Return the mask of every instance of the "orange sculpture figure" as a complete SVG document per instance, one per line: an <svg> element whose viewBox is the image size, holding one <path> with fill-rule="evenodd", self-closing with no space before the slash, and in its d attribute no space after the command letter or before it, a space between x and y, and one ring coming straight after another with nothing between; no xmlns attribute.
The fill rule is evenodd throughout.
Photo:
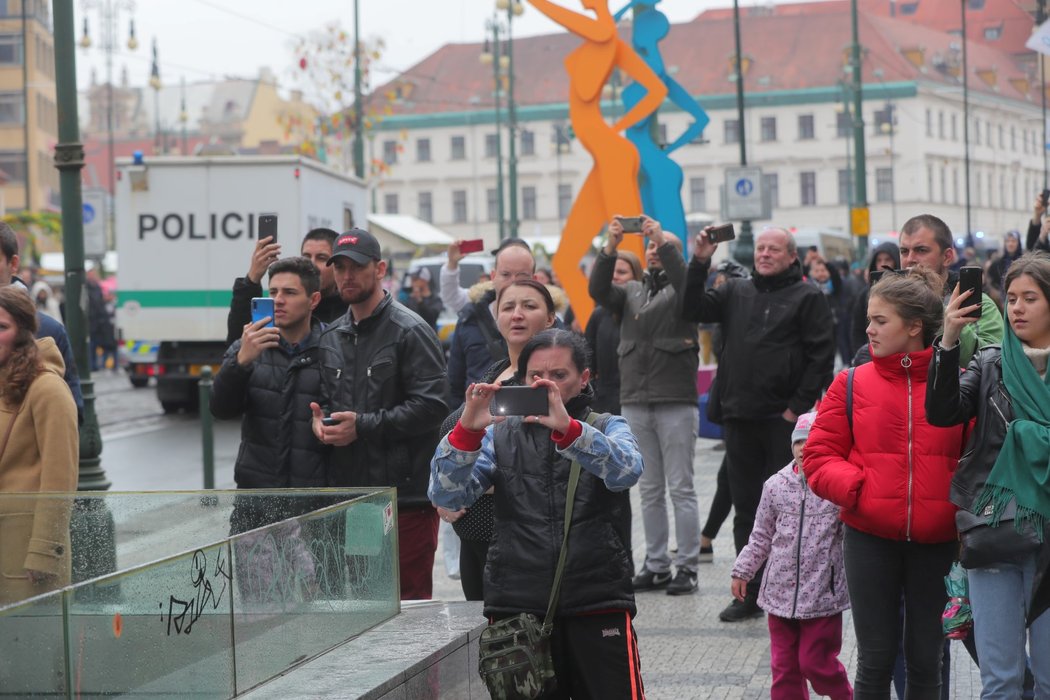
<svg viewBox="0 0 1050 700"><path fill-rule="evenodd" d="M582 6L597 16L593 17L573 11L547 0L528 0L535 8L586 41L566 58L565 65L570 79L569 116L576 136L594 159L594 164L575 200L566 221L553 266L569 297L576 316L582 326L586 325L594 306L587 289L587 279L578 266L593 239L613 215L636 216L643 213L638 181L640 158L634 145L622 135L627 128L645 118L658 108L667 95L667 87L629 44L620 39L615 21L609 10L607 0L581 0ZM606 123L601 112L601 91L615 67L646 89L646 96L611 126ZM620 249L633 251L644 260L642 236L629 236Z"/></svg>

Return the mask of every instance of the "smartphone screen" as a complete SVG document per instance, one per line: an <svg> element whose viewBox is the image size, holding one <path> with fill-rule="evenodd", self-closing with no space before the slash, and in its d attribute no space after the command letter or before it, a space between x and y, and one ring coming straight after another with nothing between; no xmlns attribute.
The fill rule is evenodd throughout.
<svg viewBox="0 0 1050 700"><path fill-rule="evenodd" d="M252 323L255 323L269 316L270 320L264 327L273 327L274 309L274 303L273 298L263 297L261 298L252 298L251 303Z"/></svg>
<svg viewBox="0 0 1050 700"><path fill-rule="evenodd" d="M968 318L981 318L982 288L982 276L983 272L981 267L973 266L968 266L960 269L959 282L960 290L960 294L968 290L973 290L973 294L962 303L966 306L978 305L977 309L967 315Z"/></svg>
<svg viewBox="0 0 1050 700"><path fill-rule="evenodd" d="M493 416L515 416L548 415L549 411L548 400L548 390L544 387L502 387L494 396L490 405L490 410Z"/></svg>
<svg viewBox="0 0 1050 700"><path fill-rule="evenodd" d="M617 217L623 229L624 233L641 233L642 229L642 217Z"/></svg>
<svg viewBox="0 0 1050 700"><path fill-rule="evenodd" d="M735 239L735 230L732 223L725 224L713 227L708 233L709 240L713 243L718 243L730 241Z"/></svg>
<svg viewBox="0 0 1050 700"><path fill-rule="evenodd" d="M259 215L259 233L258 237L260 241L268 236L272 238L271 244L277 242L277 215L274 213L264 213Z"/></svg>
<svg viewBox="0 0 1050 700"><path fill-rule="evenodd" d="M459 248L461 253L464 254L479 252L484 249L484 244L483 239L472 239L468 240L461 241Z"/></svg>

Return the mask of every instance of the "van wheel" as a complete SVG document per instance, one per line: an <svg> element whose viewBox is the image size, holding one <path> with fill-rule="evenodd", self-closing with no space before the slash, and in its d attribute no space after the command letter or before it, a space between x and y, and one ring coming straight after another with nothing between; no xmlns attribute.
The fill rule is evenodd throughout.
<svg viewBox="0 0 1050 700"><path fill-rule="evenodd" d="M130 381L131 385L135 388L144 388L148 386L149 381L149 377L139 377L131 376Z"/></svg>
<svg viewBox="0 0 1050 700"><path fill-rule="evenodd" d="M182 402L174 401L161 401L161 405L164 413L167 414L173 414L178 413L179 410L185 406Z"/></svg>

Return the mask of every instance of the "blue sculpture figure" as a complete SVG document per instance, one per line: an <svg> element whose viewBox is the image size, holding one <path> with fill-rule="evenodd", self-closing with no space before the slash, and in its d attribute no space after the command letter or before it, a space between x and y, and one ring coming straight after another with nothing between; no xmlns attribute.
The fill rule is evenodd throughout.
<svg viewBox="0 0 1050 700"><path fill-rule="evenodd" d="M689 126L675 141L664 148L654 140L651 126L655 116L655 112L626 130L626 137L637 147L641 160L639 184L645 213L661 222L665 231L672 232L683 241L683 251L688 251L688 234L681 192L684 179L682 169L670 156L674 151L697 138L710 121L706 112L687 90L668 74L659 50L659 43L669 34L670 24L666 16L655 8L661 0L633 0L613 16L618 21L629 9L634 9L632 46L668 88L668 99L694 118ZM632 82L622 93L623 104L628 110L647 94L645 88Z"/></svg>

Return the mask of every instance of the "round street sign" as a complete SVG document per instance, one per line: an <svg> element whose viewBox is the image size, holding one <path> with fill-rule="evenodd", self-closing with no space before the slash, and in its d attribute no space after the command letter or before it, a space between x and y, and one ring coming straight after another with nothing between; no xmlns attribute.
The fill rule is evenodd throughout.
<svg viewBox="0 0 1050 700"><path fill-rule="evenodd" d="M747 178L741 178L736 182L735 189L738 194L743 197L750 195L754 188L753 182Z"/></svg>
<svg viewBox="0 0 1050 700"><path fill-rule="evenodd" d="M89 224L93 222L96 216L96 211L93 205L85 202L82 207L83 224Z"/></svg>

